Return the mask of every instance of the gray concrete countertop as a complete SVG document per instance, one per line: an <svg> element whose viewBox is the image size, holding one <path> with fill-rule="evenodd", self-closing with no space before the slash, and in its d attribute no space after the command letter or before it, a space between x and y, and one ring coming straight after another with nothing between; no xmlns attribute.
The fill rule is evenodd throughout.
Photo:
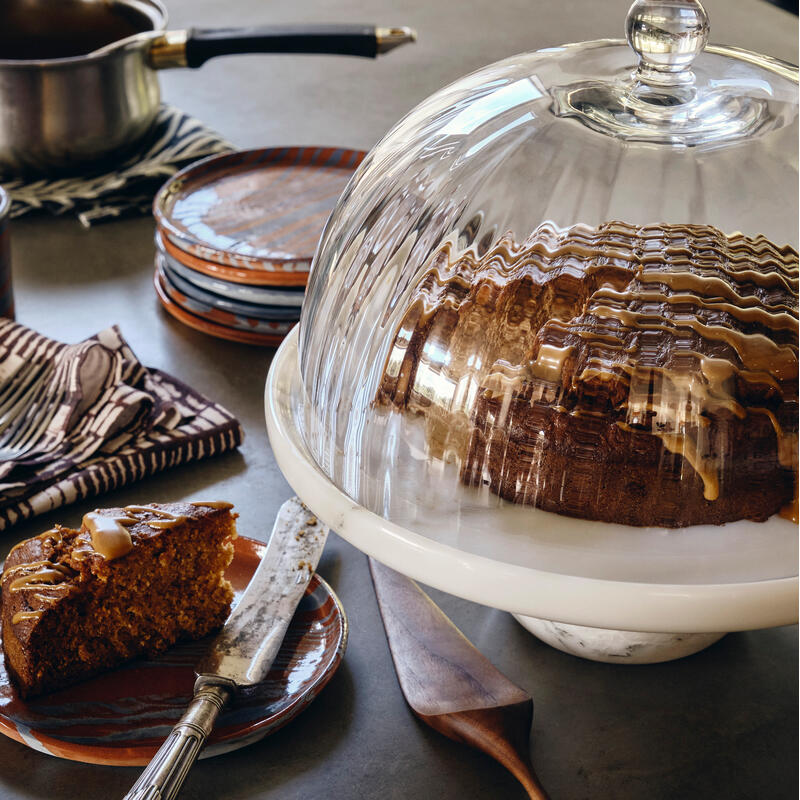
<svg viewBox="0 0 800 800"><path fill-rule="evenodd" d="M730 635L699 655L663 665L628 667L585 662L551 649L524 631L509 615L434 591L432 596L478 648L535 698L531 759L554 800L592 798L702 800L709 798L795 798L797 794L797 626ZM415 26L420 42L373 63L355 59L249 56L211 61L199 71L171 71L161 75L165 100L193 113L241 147L323 143L369 149L402 114L437 88L471 70L515 52L593 38L620 37L628 2L489 0L373 0L309 0L305 3L250 0L168 0L172 27L245 25L258 22L359 21ZM12 246L18 321L71 343L116 322L143 363L169 372L227 406L242 422L247 438L239 453L185 466L104 496L99 502L108 505L214 496L236 504L242 535L266 539L277 508L291 493L270 452L263 421L262 393L272 351L213 339L177 323L160 310L152 289L153 221L149 218L122 220L84 231L74 219L41 217L13 221ZM352 635L343 665L321 696L290 725L252 747L196 764L184 788L183 798L523 798L523 792L507 773L487 757L445 739L417 721L406 707L396 682L363 555L335 535L330 540L318 570L336 589L349 615ZM0 736L0 798L101 800L125 794L140 770L92 766L51 758ZM764 52L793 62L797 60L797 19L759 0L707 0L713 40ZM0 537L0 558L17 541L59 522L74 524L99 501L90 500L14 528Z"/></svg>

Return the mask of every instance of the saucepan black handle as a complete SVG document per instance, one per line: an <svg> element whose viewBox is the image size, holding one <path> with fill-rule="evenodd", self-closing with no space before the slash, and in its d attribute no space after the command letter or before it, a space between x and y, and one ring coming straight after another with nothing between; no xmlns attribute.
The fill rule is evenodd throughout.
<svg viewBox="0 0 800 800"><path fill-rule="evenodd" d="M416 39L414 32L407 28L384 28L368 25L349 25L281 26L261 26L245 28L211 29L190 29L187 33L185 45L185 66L196 68L215 56L235 54L260 53L333 54L372 58L401 44Z"/></svg>

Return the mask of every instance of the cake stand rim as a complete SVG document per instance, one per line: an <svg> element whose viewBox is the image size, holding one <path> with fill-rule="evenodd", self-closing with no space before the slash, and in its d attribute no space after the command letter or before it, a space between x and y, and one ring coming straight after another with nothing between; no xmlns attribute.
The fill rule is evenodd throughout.
<svg viewBox="0 0 800 800"><path fill-rule="evenodd" d="M299 378L297 325L280 346L272 360L265 386L265 412L268 437L279 468L291 487L325 524L358 549L411 578L464 599L517 614L582 626L632 631L706 633L757 629L797 623L798 619L798 576L735 583L669 584L609 580L544 571L492 559L437 542L365 509L340 490L315 462L302 441L290 403L291 387Z"/></svg>

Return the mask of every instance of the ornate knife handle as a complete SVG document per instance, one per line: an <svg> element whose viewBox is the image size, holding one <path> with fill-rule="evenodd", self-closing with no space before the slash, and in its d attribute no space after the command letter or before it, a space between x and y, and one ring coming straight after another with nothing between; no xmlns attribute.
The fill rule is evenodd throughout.
<svg viewBox="0 0 800 800"><path fill-rule="evenodd" d="M231 696L231 690L223 686L211 684L198 686L191 704L132 788L123 800L171 800L176 797L191 767L195 761L213 727L218 714Z"/></svg>

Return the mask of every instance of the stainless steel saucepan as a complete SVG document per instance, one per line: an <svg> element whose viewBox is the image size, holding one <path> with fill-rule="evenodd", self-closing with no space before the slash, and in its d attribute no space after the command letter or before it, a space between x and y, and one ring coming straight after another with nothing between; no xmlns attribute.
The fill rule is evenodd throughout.
<svg viewBox="0 0 800 800"><path fill-rule="evenodd" d="M260 27L239 29L166 31L167 12L159 0L1 0L0 5L0 174L68 170L116 156L134 147L152 126L160 104L160 93L156 70L174 67L198 67L217 55L248 53L315 53L374 57L416 38L412 29L351 25Z"/></svg>

